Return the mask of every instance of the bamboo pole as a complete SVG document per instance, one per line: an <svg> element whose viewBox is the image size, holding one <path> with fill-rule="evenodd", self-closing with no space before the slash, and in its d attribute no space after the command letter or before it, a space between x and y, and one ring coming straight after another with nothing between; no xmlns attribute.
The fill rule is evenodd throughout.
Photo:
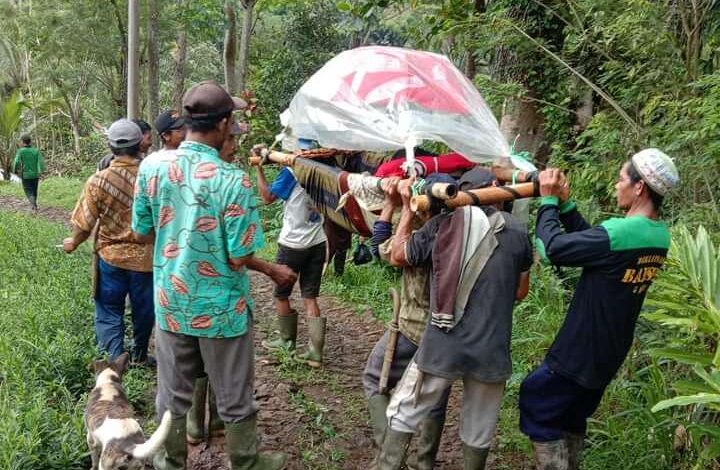
<svg viewBox="0 0 720 470"><path fill-rule="evenodd" d="M459 192L454 198L446 200L445 204L448 208L453 209L461 206L472 205L490 205L522 198L535 197L539 196L539 188L536 183L530 182L507 186L497 186ZM431 202L430 197L424 195L414 196L411 200L411 209L414 211L425 211L429 210Z"/></svg>
<svg viewBox="0 0 720 470"><path fill-rule="evenodd" d="M261 151L262 157L255 154L249 157L249 164L252 166L258 166L262 164L263 160L286 166L292 167L295 163L297 158L308 158L303 155L297 155L264 149ZM430 186L429 190L433 197L440 199L447 200L453 198L458 192L457 185L446 183L435 183ZM376 178L381 182L387 178Z"/></svg>

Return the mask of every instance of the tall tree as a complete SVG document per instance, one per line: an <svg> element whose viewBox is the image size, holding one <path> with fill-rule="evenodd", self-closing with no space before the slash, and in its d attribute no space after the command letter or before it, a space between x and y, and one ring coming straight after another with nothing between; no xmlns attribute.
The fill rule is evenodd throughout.
<svg viewBox="0 0 720 470"><path fill-rule="evenodd" d="M172 100L174 108L179 110L182 109L182 99L184 92L184 85L186 73L187 45L187 32L183 24L183 26L177 34L175 52L173 55L174 61L174 82Z"/></svg>
<svg viewBox="0 0 720 470"><path fill-rule="evenodd" d="M228 91L232 94L238 93L236 69L237 43L237 31L236 14L234 0L227 0L224 7L225 11L226 29L225 31L223 56L225 84Z"/></svg>
<svg viewBox="0 0 720 470"><path fill-rule="evenodd" d="M239 58L239 66L237 82L237 90L240 91L245 90L248 70L249 48L252 31L253 21L253 11L256 1L257 0L240 0L243 7L243 23L241 32Z"/></svg>
<svg viewBox="0 0 720 470"><path fill-rule="evenodd" d="M148 91L149 117L151 123L159 113L159 69L160 65L158 41L159 23L159 12L157 0L148 0L148 31L147 38L148 60ZM153 136L154 146L159 146L158 137L155 133Z"/></svg>

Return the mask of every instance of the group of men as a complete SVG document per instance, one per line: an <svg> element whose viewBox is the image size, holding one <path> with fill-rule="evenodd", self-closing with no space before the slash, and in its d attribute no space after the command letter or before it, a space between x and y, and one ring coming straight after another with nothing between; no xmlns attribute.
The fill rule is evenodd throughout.
<svg viewBox="0 0 720 470"><path fill-rule="evenodd" d="M237 136L242 130L232 114L247 105L210 80L187 90L181 111L163 112L154 123L164 148L142 158L144 133L138 124L122 119L112 124L106 134L112 154L86 184L72 216L73 232L63 243L68 254L94 233L98 258L95 327L99 346L113 358L123 352L125 302L128 295L133 312L134 362L150 363L146 348L154 325L158 383L156 403L159 417L168 409L172 415L171 433L153 463L157 469L186 469L187 441L196 442L208 434L224 432L233 469L280 469L287 459L283 453L258 453L254 391L253 305L248 270L260 272L274 282L279 336L262 343L267 349L295 351L299 316L288 300L298 278L310 335L306 351L296 356L314 368L322 366L326 324L317 301L328 241L323 229L323 218L288 167L269 185L260 166L256 183L265 204L281 199L285 207L276 264L255 256L265 242L253 186L247 174L233 163ZM384 178L385 205L373 229L372 249L379 258L402 269L400 320L386 387L379 387L390 331L373 347L363 377L377 451L373 464L377 469L434 468L452 382L463 380L462 422L460 429L465 469L484 469L507 380L511 373L510 346L513 305L527 295L533 255L526 228L500 205L465 206L451 211L436 203L428 213L415 213L410 207L413 179ZM618 206L628 214L591 228L570 198L568 180L554 168L539 173L541 200L537 218L538 251L555 265L584 268L566 318L544 362L523 381L520 394L521 430L532 439L538 470L577 469L588 417L596 410L605 389L628 353L643 298L669 247L669 231L657 217L664 195L679 182L672 160L656 148L637 153L622 166L616 187ZM499 184L491 171L478 166L456 179L442 173L428 176L427 183L454 182L464 192ZM414 458L405 461L410 441L416 431L419 435ZM206 401L210 402L209 430L204 431Z"/></svg>

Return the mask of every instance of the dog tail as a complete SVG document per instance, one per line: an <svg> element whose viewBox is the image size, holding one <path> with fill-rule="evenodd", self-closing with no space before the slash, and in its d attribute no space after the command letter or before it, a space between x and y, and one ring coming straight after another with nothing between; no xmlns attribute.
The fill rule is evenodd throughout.
<svg viewBox="0 0 720 470"><path fill-rule="evenodd" d="M171 421L171 414L169 410L166 410L163 415L159 426L155 432L150 437L147 441L134 447L132 451L133 457L137 459L147 459L154 456L161 448L168 436L170 431Z"/></svg>

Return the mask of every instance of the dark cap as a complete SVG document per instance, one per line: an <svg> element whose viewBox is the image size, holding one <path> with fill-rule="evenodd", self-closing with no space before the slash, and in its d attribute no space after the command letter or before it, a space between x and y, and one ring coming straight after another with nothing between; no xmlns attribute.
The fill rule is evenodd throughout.
<svg viewBox="0 0 720 470"><path fill-rule="evenodd" d="M243 109L247 107L247 103L243 100L239 98L230 96L227 91L214 81L209 80L201 82L190 88L185 94L182 101L183 109L183 116L195 119L213 119L224 115L235 110Z"/></svg>
<svg viewBox="0 0 720 470"><path fill-rule="evenodd" d="M184 125L184 119L180 115L178 111L172 109L162 112L156 119L154 124L156 130L160 135L168 131L182 128Z"/></svg>
<svg viewBox="0 0 720 470"><path fill-rule="evenodd" d="M493 172L486 168L481 166L477 166L462 175L458 182L460 191L489 187L493 185L497 180Z"/></svg>

